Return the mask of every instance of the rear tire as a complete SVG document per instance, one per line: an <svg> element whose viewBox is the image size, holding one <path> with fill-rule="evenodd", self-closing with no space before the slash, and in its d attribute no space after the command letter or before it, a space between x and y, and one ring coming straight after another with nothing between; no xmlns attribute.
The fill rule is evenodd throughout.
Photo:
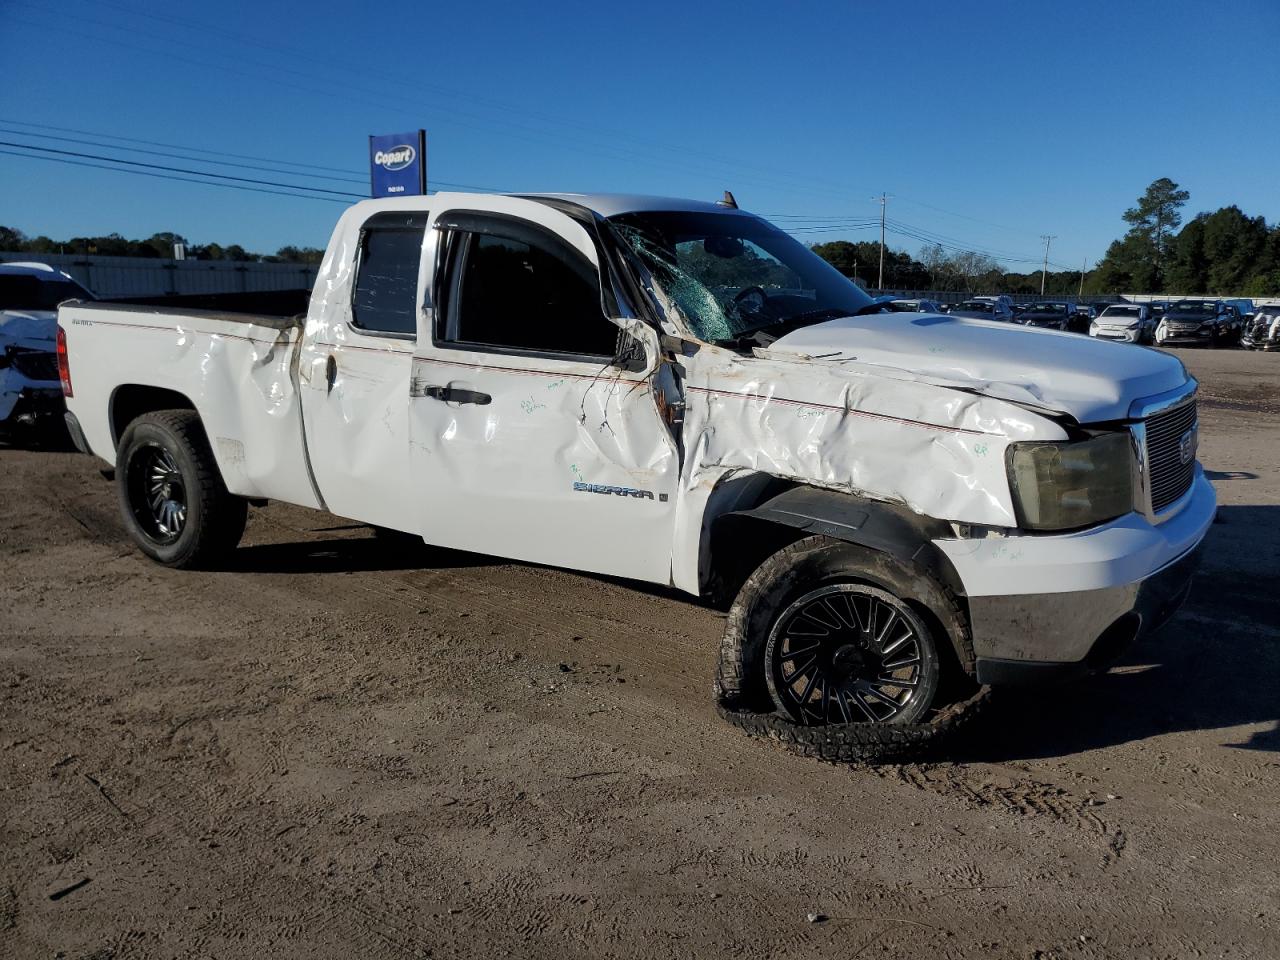
<svg viewBox="0 0 1280 960"><path fill-rule="evenodd" d="M197 412L189 410L167 410L145 414L132 421L123 433L117 452L116 475L117 492L125 525L141 550L158 563L178 568L208 567L235 548L241 539L247 519L247 501L228 493Z"/></svg>

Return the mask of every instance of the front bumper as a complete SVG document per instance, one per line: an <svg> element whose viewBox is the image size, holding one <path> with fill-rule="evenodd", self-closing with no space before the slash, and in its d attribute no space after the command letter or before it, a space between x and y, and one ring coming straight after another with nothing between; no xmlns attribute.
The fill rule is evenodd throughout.
<svg viewBox="0 0 1280 960"><path fill-rule="evenodd" d="M11 386L7 383L0 391L0 428L9 429L40 426L61 418L66 405L60 385L52 387L32 386Z"/></svg>
<svg viewBox="0 0 1280 960"><path fill-rule="evenodd" d="M1138 343L1141 338L1140 331L1121 328L1103 328L1099 327L1090 332L1094 338L1131 343Z"/></svg>
<svg viewBox="0 0 1280 960"><path fill-rule="evenodd" d="M934 541L952 562L967 596L979 681L986 683L1007 683L1060 678L1102 666L1128 643L1159 628L1178 608L1187 594L1203 540L1216 514L1216 494L1198 466L1195 480L1174 515L1155 526L1136 513L1090 530L1060 535Z"/></svg>
<svg viewBox="0 0 1280 960"><path fill-rule="evenodd" d="M1166 327L1162 330L1157 330L1155 338L1157 345L1169 345L1209 343L1213 341L1217 332L1211 327L1201 327L1194 329L1171 330Z"/></svg>
<svg viewBox="0 0 1280 960"><path fill-rule="evenodd" d="M1252 336L1246 335L1241 338L1241 346L1247 349L1267 351L1276 350L1280 350L1280 340L1264 338L1256 338Z"/></svg>

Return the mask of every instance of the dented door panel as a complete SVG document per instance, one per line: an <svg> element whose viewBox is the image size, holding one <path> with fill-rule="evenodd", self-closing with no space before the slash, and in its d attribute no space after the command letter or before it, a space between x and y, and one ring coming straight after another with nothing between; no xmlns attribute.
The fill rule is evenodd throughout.
<svg viewBox="0 0 1280 960"><path fill-rule="evenodd" d="M420 323L419 344L413 363L410 409L411 454L424 539L441 545L661 583L670 582L670 553L679 467L678 450L652 393L650 372L625 372L605 359L564 358L433 342L429 310ZM513 197L475 198L469 209L515 216L549 230L597 265L595 246L579 224L544 204ZM428 231L427 263L434 265L438 231Z"/></svg>

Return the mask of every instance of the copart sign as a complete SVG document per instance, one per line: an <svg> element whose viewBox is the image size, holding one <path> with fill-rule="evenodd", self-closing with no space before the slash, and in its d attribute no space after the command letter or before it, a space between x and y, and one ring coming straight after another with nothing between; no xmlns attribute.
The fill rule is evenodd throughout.
<svg viewBox="0 0 1280 960"><path fill-rule="evenodd" d="M371 181L371 196L375 198L394 196L419 195L426 193L426 154L425 131L420 130L415 133L369 136L369 146Z"/></svg>

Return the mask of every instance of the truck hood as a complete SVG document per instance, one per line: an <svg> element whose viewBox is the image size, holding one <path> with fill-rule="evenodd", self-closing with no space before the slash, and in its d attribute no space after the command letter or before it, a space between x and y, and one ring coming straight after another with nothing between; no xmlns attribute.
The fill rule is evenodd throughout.
<svg viewBox="0 0 1280 960"><path fill-rule="evenodd" d="M776 340L765 352L809 357L820 362L856 361L933 383L1018 403L1031 408L1069 415L1081 424L1128 418L1131 402L1178 388L1189 379L1180 360L1152 349L1100 341L1079 335L1000 322L939 315L903 313L841 318L802 328Z"/></svg>
<svg viewBox="0 0 1280 960"><path fill-rule="evenodd" d="M0 348L11 345L34 349L53 351L56 344L57 316L56 311L18 310L0 310Z"/></svg>

